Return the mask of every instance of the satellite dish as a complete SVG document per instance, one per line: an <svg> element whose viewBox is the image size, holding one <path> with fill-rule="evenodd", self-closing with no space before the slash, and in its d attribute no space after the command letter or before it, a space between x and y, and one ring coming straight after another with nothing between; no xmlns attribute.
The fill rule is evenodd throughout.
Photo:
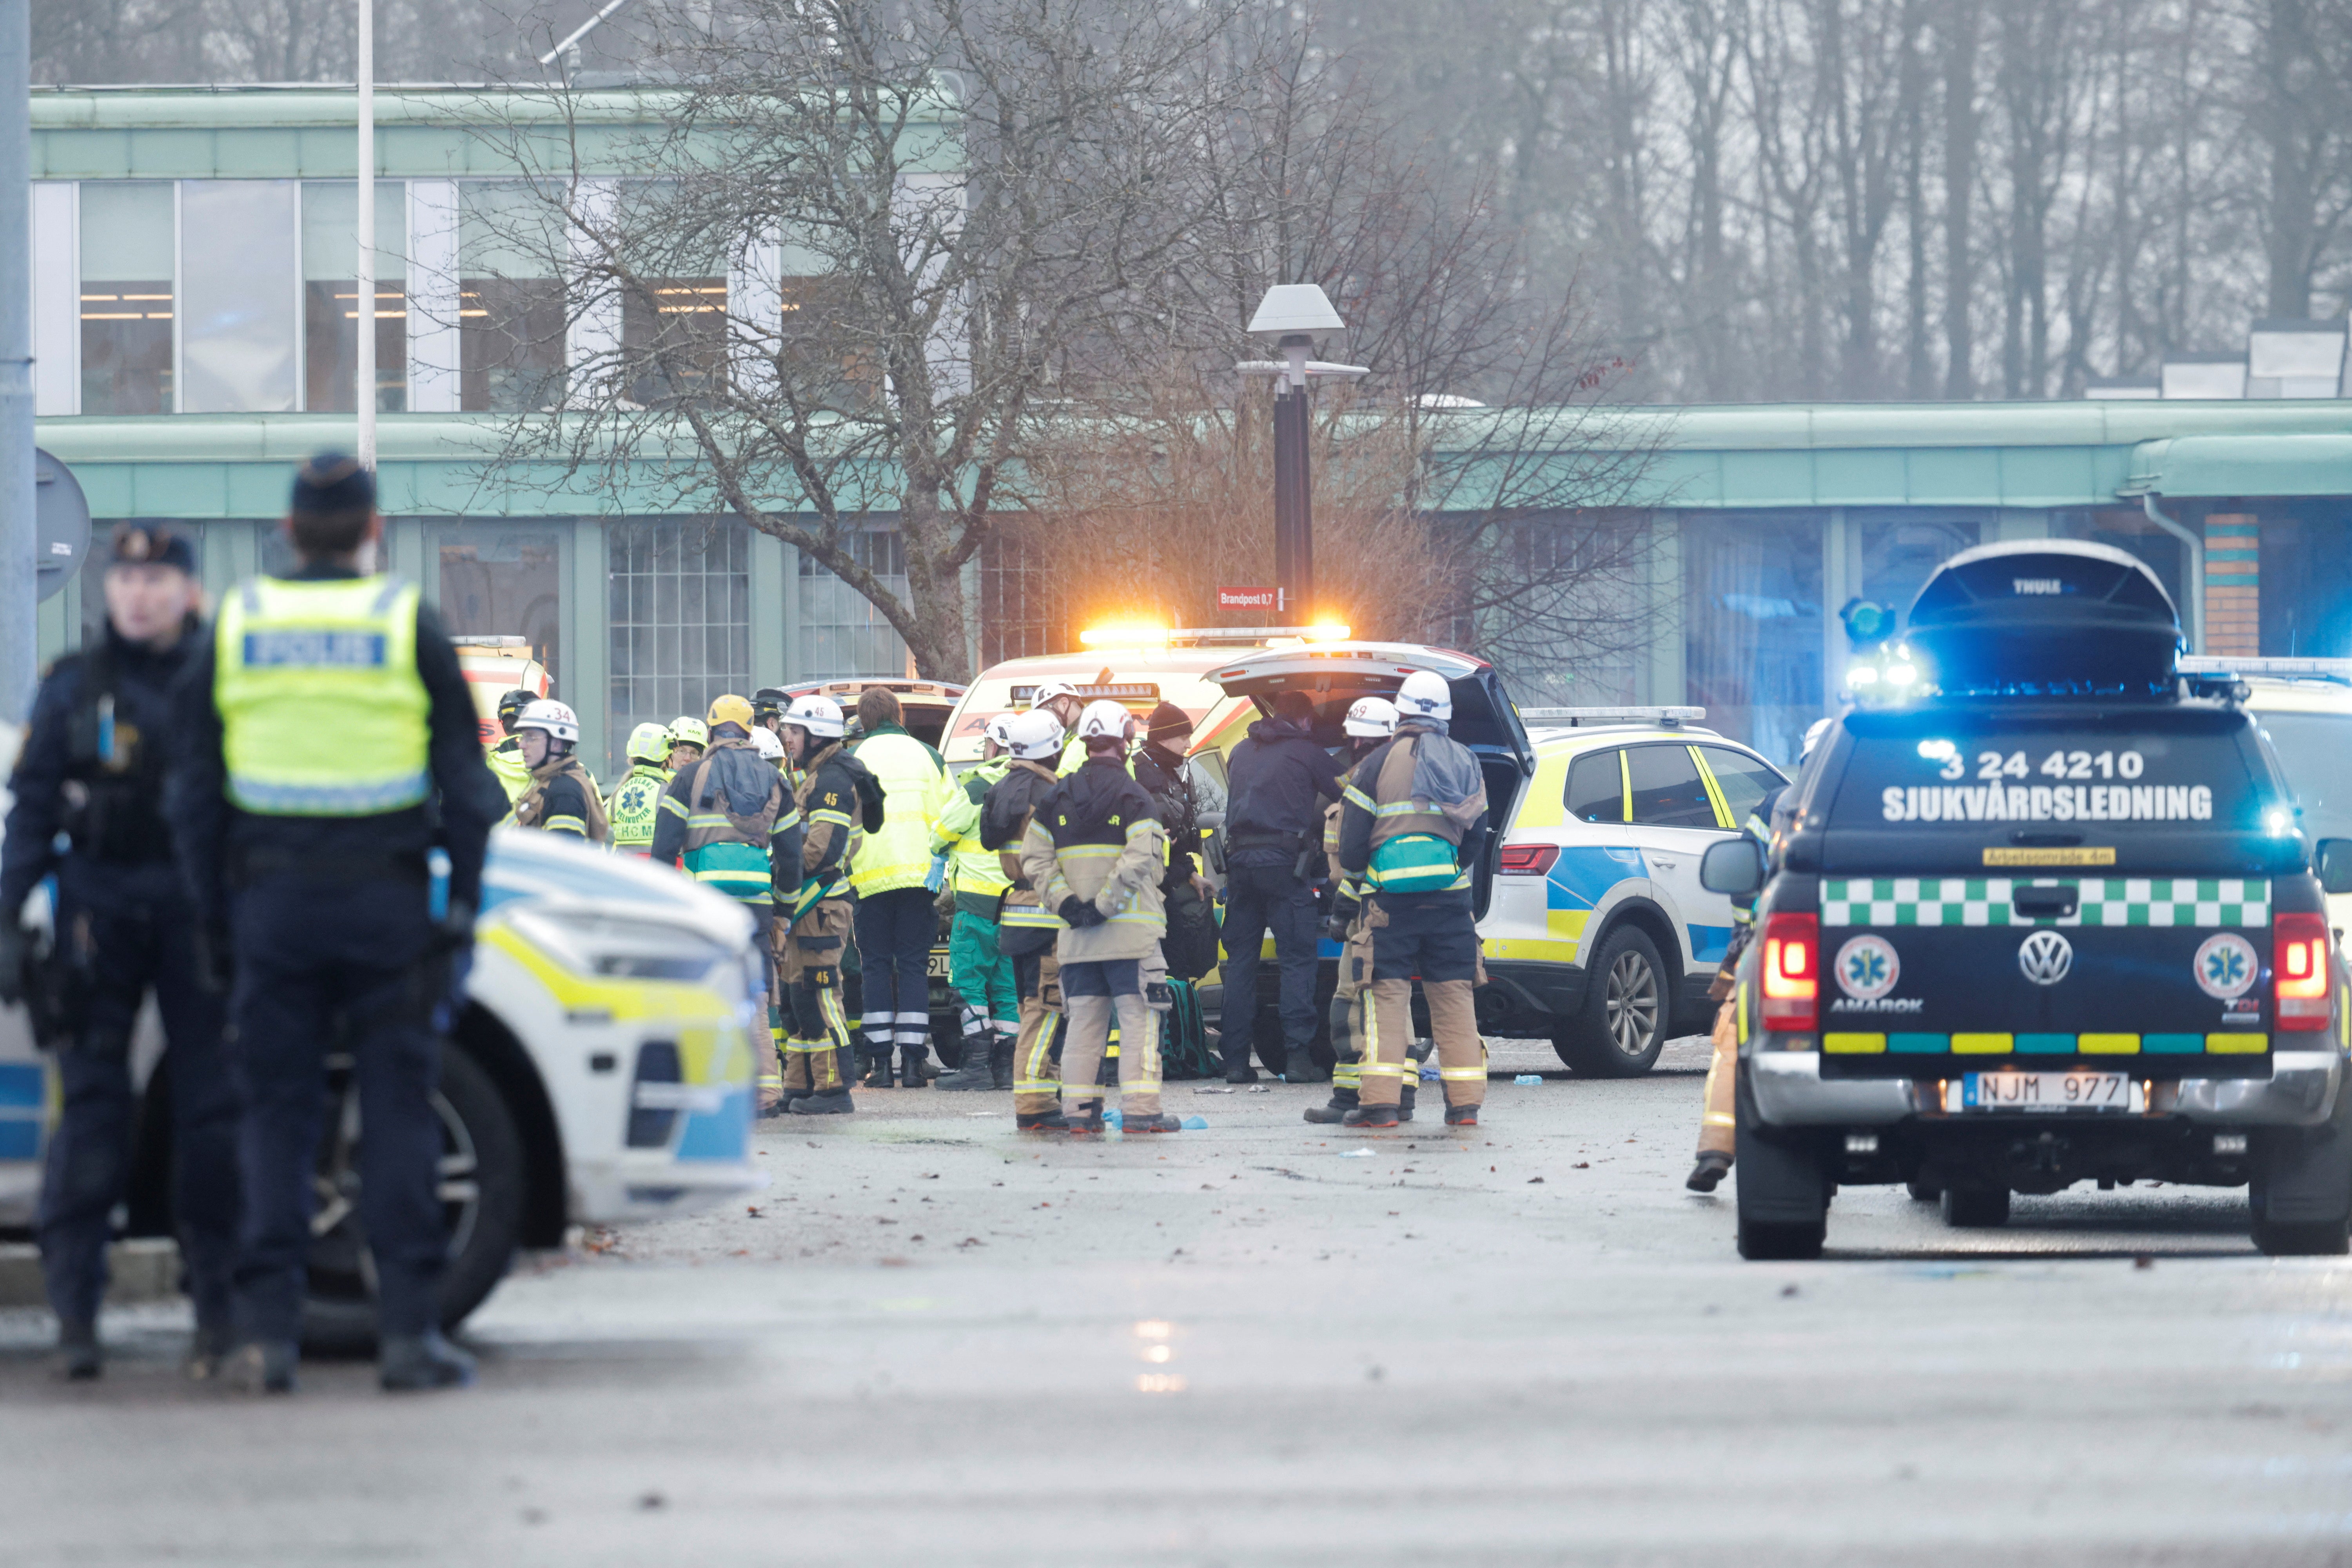
<svg viewBox="0 0 2352 1568"><path fill-rule="evenodd" d="M57 595L81 568L89 546L92 520L84 492L69 468L48 453L36 447L36 564L38 599L44 601Z"/></svg>

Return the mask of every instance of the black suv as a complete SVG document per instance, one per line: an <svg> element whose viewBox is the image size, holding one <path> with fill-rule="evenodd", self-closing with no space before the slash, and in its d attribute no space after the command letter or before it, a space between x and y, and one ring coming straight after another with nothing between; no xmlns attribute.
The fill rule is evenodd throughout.
<svg viewBox="0 0 2352 1568"><path fill-rule="evenodd" d="M1815 1257L1840 1184L1903 1182L1958 1226L2002 1224L2013 1192L2051 1194L2079 1181L2250 1184L2252 1239L2265 1254L2344 1253L2352 1209L2352 1087L2347 1086L2347 1000L2315 865L2352 887L2352 841L2306 842L2289 785L2233 679L2181 679L2173 605L2148 569L2126 553L2093 544L2025 541L1969 550L1941 566L1913 604L1906 643L1920 699L1848 711L1824 737L1781 802L1769 854L1743 840L1711 849L1702 879L1718 892L1760 891L1758 933L1738 967L1738 1198L1739 1251L1748 1258Z"/></svg>

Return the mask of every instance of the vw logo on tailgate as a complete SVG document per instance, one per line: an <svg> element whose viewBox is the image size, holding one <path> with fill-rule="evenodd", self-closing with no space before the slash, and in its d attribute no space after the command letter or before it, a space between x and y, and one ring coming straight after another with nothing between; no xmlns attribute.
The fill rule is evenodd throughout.
<svg viewBox="0 0 2352 1568"><path fill-rule="evenodd" d="M2063 980L2070 971L2073 958L2071 944L2061 932L2047 929L2035 931L2020 946L2018 960L2021 970L2029 981L2041 985L2053 985Z"/></svg>

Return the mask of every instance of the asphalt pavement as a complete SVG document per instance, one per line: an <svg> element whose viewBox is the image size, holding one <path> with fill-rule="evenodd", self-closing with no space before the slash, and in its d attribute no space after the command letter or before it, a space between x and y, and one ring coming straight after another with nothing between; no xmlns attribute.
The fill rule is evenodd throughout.
<svg viewBox="0 0 2352 1568"><path fill-rule="evenodd" d="M469 1324L483 1384L450 1396L382 1396L362 1363L309 1365L292 1400L234 1400L177 1381L185 1310L152 1305L109 1315L110 1375L95 1387L48 1380L42 1314L0 1311L0 1563L47 1563L823 1564L1693 1563L2337 1563L2352 1561L2352 1269L2343 1259L2264 1260L2245 1241L2242 1193L2161 1186L2019 1199L2006 1229L1954 1233L1896 1188L1842 1192L1822 1262L1747 1265L1733 1253L1731 1196L1685 1193L1706 1047L1688 1039L1639 1081L1570 1079L1539 1043L1498 1042L1485 1126L1454 1133L1429 1118L1378 1136L1307 1126L1298 1114L1323 1089L1171 1084L1167 1107L1209 1125L1173 1136L1073 1144L1016 1136L1006 1096L861 1091L856 1118L765 1124L758 1141L774 1184L754 1201L532 1258Z"/></svg>

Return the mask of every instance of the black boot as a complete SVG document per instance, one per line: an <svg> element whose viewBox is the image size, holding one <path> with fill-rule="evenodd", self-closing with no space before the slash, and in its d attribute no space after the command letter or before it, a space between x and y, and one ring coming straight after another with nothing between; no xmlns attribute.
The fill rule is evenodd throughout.
<svg viewBox="0 0 2352 1568"><path fill-rule="evenodd" d="M299 1349L294 1341L250 1341L236 1348L223 1367L222 1383L236 1392L254 1394L290 1394L296 1387Z"/></svg>
<svg viewBox="0 0 2352 1568"><path fill-rule="evenodd" d="M1360 1105L1346 1112L1341 1123L1347 1127L1374 1129L1395 1127L1399 1121L1398 1108L1394 1106L1369 1106Z"/></svg>
<svg viewBox="0 0 2352 1568"><path fill-rule="evenodd" d="M217 1382L236 1344L230 1312L225 1308L212 1310L199 1309L196 1326L184 1365L184 1374L193 1382Z"/></svg>
<svg viewBox="0 0 2352 1568"><path fill-rule="evenodd" d="M1293 1046L1287 1048L1285 1070L1282 1076L1285 1082L1294 1084L1328 1081L1328 1074L1314 1062L1307 1047L1300 1046Z"/></svg>
<svg viewBox="0 0 2352 1568"><path fill-rule="evenodd" d="M1074 1135L1099 1136L1106 1130L1102 1101L1098 1100L1080 1101L1066 1109L1063 1118L1063 1130Z"/></svg>
<svg viewBox="0 0 2352 1568"><path fill-rule="evenodd" d="M928 1087L929 1081L925 1071L928 1057L928 1046L903 1046L899 1047L900 1070L899 1086L908 1089L922 1089Z"/></svg>
<svg viewBox="0 0 2352 1568"><path fill-rule="evenodd" d="M1013 1037L999 1036L990 1048L988 1058L992 1088L999 1090L1009 1089L1013 1087L1013 1066L1017 1041Z"/></svg>
<svg viewBox="0 0 2352 1568"><path fill-rule="evenodd" d="M855 1110L850 1089L845 1085L833 1090L814 1093L790 1100L787 1109L790 1114L797 1116L851 1114Z"/></svg>
<svg viewBox="0 0 2352 1568"><path fill-rule="evenodd" d="M472 1385L477 1369L474 1357L452 1344L436 1330L417 1335L385 1336L380 1348L379 1385L387 1392L415 1392Z"/></svg>
<svg viewBox="0 0 2352 1568"><path fill-rule="evenodd" d="M1401 1095L1398 1110L1400 1121L1411 1121L1413 1118L1416 1092L1416 1084L1409 1079L1401 1086Z"/></svg>
<svg viewBox="0 0 2352 1568"><path fill-rule="evenodd" d="M937 1079L936 1087L942 1090L990 1089L995 1088L991 1060L995 1037L992 1034L968 1035L963 1041L958 1066Z"/></svg>
<svg viewBox="0 0 2352 1568"><path fill-rule="evenodd" d="M1310 1123L1322 1124L1338 1124L1343 1122L1347 1112L1356 1108L1360 1100L1359 1090L1351 1089L1335 1089L1328 1105L1310 1107L1303 1112L1304 1120Z"/></svg>
<svg viewBox="0 0 2352 1568"><path fill-rule="evenodd" d="M68 1381L92 1381L101 1376L102 1360L94 1321L61 1321L58 1329L56 1356L57 1374Z"/></svg>
<svg viewBox="0 0 2352 1568"><path fill-rule="evenodd" d="M1475 1105L1463 1105L1457 1106L1449 1104L1444 1114L1444 1123L1450 1127L1475 1127L1479 1125L1480 1106Z"/></svg>
<svg viewBox="0 0 2352 1568"><path fill-rule="evenodd" d="M1706 1151L1699 1154L1694 1168L1686 1179L1685 1185L1688 1190L1699 1193L1712 1193L1730 1169L1732 1163L1731 1158L1718 1151Z"/></svg>
<svg viewBox="0 0 2352 1568"><path fill-rule="evenodd" d="M1024 1132L1058 1132L1068 1131L1068 1122L1062 1111L1056 1110L1043 1112L1016 1112L1016 1130Z"/></svg>
<svg viewBox="0 0 2352 1568"><path fill-rule="evenodd" d="M1245 1032L1239 1036L1229 1035L1223 1037L1220 1042L1225 1081L1232 1084L1247 1084L1255 1082L1257 1076L1251 1063L1251 1044L1249 1035Z"/></svg>
<svg viewBox="0 0 2352 1568"><path fill-rule="evenodd" d="M1124 1134L1155 1133L1170 1133L1181 1131L1182 1122L1175 1117L1165 1113L1155 1113L1150 1115L1127 1115L1122 1118L1121 1130Z"/></svg>
<svg viewBox="0 0 2352 1568"><path fill-rule="evenodd" d="M887 1044L865 1047L864 1058L866 1067L863 1086L871 1089L887 1089L894 1087L895 1078L891 1047Z"/></svg>

